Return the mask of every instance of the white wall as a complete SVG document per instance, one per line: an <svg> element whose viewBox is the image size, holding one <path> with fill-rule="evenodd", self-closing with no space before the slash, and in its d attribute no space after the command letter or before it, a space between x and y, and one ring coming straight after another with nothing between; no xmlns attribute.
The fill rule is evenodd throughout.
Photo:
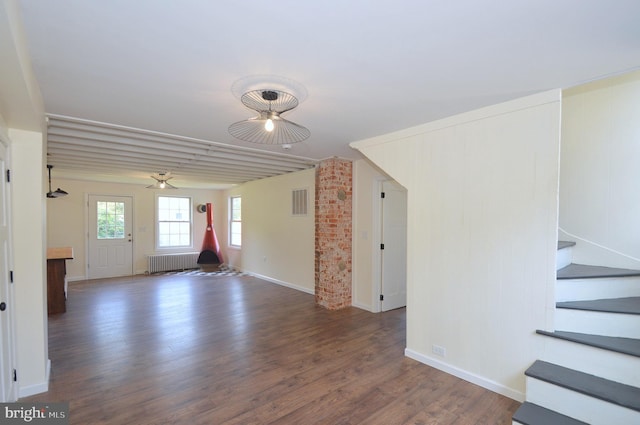
<svg viewBox="0 0 640 425"><path fill-rule="evenodd" d="M194 228L193 244L191 248L166 250L162 252L189 252L200 251L206 227L206 214L195 212L195 206L212 202L214 211L214 227L217 236L226 231L223 214L226 208L223 192L218 190L189 189L183 188L176 190L165 191L146 189L144 185L138 185L82 181L55 178L55 167L52 171L52 189L60 187L70 194L64 197L47 199L47 247L70 246L74 248L74 260L67 260L67 276L70 281L86 279L87 245L87 215L86 202L88 194L132 196L134 200L133 209L133 237L134 273L141 274L147 271L147 255L161 252L155 248L155 198L157 194L172 196L192 196ZM225 252L222 246L224 256Z"/></svg>
<svg viewBox="0 0 640 425"><path fill-rule="evenodd" d="M225 197L242 196L242 246L241 250L228 248L230 264L247 272L273 282L309 293L315 293L315 214L314 210L315 200L315 168L250 182L228 190ZM308 216L291 216L291 193L293 189L308 189ZM227 247L228 241L225 235L220 241Z"/></svg>
<svg viewBox="0 0 640 425"><path fill-rule="evenodd" d="M560 115L560 91L552 91L463 114L414 128L351 144L408 190L408 256L407 355L518 400L524 399L525 383L523 372L542 352L542 345L534 330L550 328L553 318L557 224ZM435 344L447 350L444 357L433 355L432 348Z"/></svg>
<svg viewBox="0 0 640 425"><path fill-rule="evenodd" d="M45 247L45 211L44 196L45 190L42 173L44 150L42 133L10 129L12 182L13 259L15 302L17 368L19 379L19 396L25 396L45 391L48 387L49 370L47 325Z"/></svg>
<svg viewBox="0 0 640 425"><path fill-rule="evenodd" d="M573 261L579 263L634 268L640 268L640 201L640 125L640 71L618 77L602 80L563 92L561 169L560 184L560 218L561 238L578 242L573 251Z"/></svg>

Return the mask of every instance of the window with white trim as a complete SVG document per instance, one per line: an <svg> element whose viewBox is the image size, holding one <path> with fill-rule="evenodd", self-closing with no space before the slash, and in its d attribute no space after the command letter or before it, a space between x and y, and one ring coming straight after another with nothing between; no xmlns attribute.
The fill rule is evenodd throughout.
<svg viewBox="0 0 640 425"><path fill-rule="evenodd" d="M179 197L157 196L157 248L167 248L192 247L192 217L191 198L187 197Z"/></svg>
<svg viewBox="0 0 640 425"><path fill-rule="evenodd" d="M242 243L242 232L241 209L241 197L230 197L230 211L229 218L230 216L229 233L230 235L229 240L230 245L233 246L240 247Z"/></svg>

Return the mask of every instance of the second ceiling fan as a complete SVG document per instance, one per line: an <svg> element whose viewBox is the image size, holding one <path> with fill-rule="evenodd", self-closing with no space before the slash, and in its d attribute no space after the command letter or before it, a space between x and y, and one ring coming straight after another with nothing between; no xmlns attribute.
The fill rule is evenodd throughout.
<svg viewBox="0 0 640 425"><path fill-rule="evenodd" d="M153 175L150 177L157 181L153 185L146 186L146 188L157 189L176 189L178 188L168 183L167 181L173 178L168 172L160 172L157 177Z"/></svg>

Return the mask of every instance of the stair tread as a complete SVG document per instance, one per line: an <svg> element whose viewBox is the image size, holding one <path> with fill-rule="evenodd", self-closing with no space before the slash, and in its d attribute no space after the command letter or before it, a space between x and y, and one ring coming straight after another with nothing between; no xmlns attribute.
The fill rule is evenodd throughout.
<svg viewBox="0 0 640 425"><path fill-rule="evenodd" d="M558 241L557 248L559 250L566 248L571 247L576 245L576 243L571 241Z"/></svg>
<svg viewBox="0 0 640 425"><path fill-rule="evenodd" d="M640 315L640 297L628 297L624 298L604 299L595 300L573 301L557 302L555 307L560 308L593 311L626 314L636 314Z"/></svg>
<svg viewBox="0 0 640 425"><path fill-rule="evenodd" d="M546 362L538 360L526 370L525 375L555 385L596 398L640 412L640 388L635 387L606 379Z"/></svg>
<svg viewBox="0 0 640 425"><path fill-rule="evenodd" d="M512 419L524 425L589 425L586 423L569 417L529 402L524 402L513 415Z"/></svg>
<svg viewBox="0 0 640 425"><path fill-rule="evenodd" d="M633 356L640 357L640 339L596 335L563 331L557 331L551 332L537 329L536 333L543 335L578 343L616 352Z"/></svg>
<svg viewBox="0 0 640 425"><path fill-rule="evenodd" d="M619 277L625 277L640 276L640 270L615 268L610 267L576 264L573 263L557 271L557 279L575 279L596 278Z"/></svg>

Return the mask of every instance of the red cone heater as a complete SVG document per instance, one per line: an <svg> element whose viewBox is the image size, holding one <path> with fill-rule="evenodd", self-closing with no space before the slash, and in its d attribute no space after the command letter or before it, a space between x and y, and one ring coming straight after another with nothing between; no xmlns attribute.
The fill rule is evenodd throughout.
<svg viewBox="0 0 640 425"><path fill-rule="evenodd" d="M213 211L211 202L206 204L207 225L203 241L201 253L198 258L197 263L201 265L202 268L217 268L223 261L219 245L213 226Z"/></svg>

